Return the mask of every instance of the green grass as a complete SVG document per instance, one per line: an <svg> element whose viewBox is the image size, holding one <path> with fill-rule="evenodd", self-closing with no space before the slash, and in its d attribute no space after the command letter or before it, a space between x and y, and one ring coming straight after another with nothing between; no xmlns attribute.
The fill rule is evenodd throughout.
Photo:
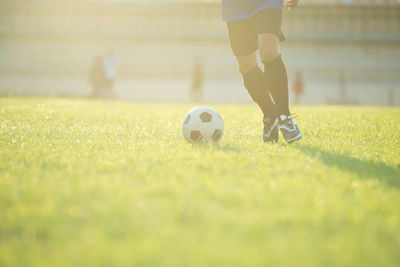
<svg viewBox="0 0 400 267"><path fill-rule="evenodd" d="M400 266L400 109L371 107L294 107L300 127L304 130L304 138L291 146L282 141L277 145L263 143L261 137L261 115L255 106L231 105L212 105L225 120L225 135L218 146L193 146L185 142L181 132L181 122L191 105L143 104L63 99L23 98L0 98L0 266L281 266L368 266L379 267Z"/></svg>

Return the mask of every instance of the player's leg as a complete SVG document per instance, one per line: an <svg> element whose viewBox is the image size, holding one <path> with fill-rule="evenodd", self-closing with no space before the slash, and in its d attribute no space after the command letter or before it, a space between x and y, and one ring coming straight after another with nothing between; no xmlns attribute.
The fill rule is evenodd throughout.
<svg viewBox="0 0 400 267"><path fill-rule="evenodd" d="M94 82L93 82L92 86L93 88L92 92L90 96L92 98L97 98L99 94L99 84Z"/></svg>
<svg viewBox="0 0 400 267"><path fill-rule="evenodd" d="M258 104L263 113L267 117L276 118L275 106L265 86L265 79L262 70L259 68L257 60L256 51L255 51L250 54L245 56L235 56L239 67L240 74L241 73L245 88L246 88L254 102Z"/></svg>
<svg viewBox="0 0 400 267"><path fill-rule="evenodd" d="M302 134L299 129L295 121L291 116L289 105L288 78L286 68L281 56L279 38L281 34L282 13L277 9L266 9L259 17L259 34L258 39L259 43L260 55L264 64L264 73L268 88L276 104L279 116L279 126L284 137L287 142L293 142L301 138Z"/></svg>
<svg viewBox="0 0 400 267"><path fill-rule="evenodd" d="M279 137L278 128L277 129L278 122L276 110L275 105L272 100L270 95L265 85L265 78L263 73L261 69L259 68L257 60L256 51L255 51L250 54L246 56L236 56L239 67L244 83L245 88L247 89L254 102L256 102L262 111L264 116L263 122L264 122L263 140L266 142L278 142Z"/></svg>
<svg viewBox="0 0 400 267"><path fill-rule="evenodd" d="M264 64L264 73L270 93L273 97L276 104L279 116L279 127L284 137L287 142L293 142L301 138L302 134L293 118L292 118L289 107L288 82L287 74L285 66L280 53L279 41L276 35L269 33L261 33L259 37L260 54Z"/></svg>
<svg viewBox="0 0 400 267"><path fill-rule="evenodd" d="M263 113L267 117L276 117L274 104L264 85L265 82L262 70L259 68L257 60L256 51L255 51L245 56L235 56L239 67L240 74L241 73L245 88L246 88L254 102L258 104Z"/></svg>
<svg viewBox="0 0 400 267"><path fill-rule="evenodd" d="M261 33L259 36L260 55L264 65L264 72L267 83L268 88L276 104L279 115L290 115L289 103L288 86L288 78L286 68L281 56L279 39L275 34L269 33Z"/></svg>
<svg viewBox="0 0 400 267"><path fill-rule="evenodd" d="M279 137L277 126L278 120L275 106L265 85L265 78L263 73L258 64L256 53L258 49L258 35L255 30L254 18L246 20L227 24L228 28L228 33L231 47L239 66L239 70L243 79L245 88L247 89L254 102L256 102L264 114L264 131L263 138L265 142L277 142Z"/></svg>

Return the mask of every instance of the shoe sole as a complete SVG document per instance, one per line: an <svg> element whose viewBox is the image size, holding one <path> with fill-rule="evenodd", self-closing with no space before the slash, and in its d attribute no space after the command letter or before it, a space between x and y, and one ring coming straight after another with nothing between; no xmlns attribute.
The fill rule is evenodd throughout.
<svg viewBox="0 0 400 267"><path fill-rule="evenodd" d="M276 141L276 139L266 140L263 139L264 143L278 143L279 141L279 137Z"/></svg>
<svg viewBox="0 0 400 267"><path fill-rule="evenodd" d="M292 143L300 139L301 139L302 135L302 132L300 132L297 136L291 139L285 141L289 142L287 143Z"/></svg>
<svg viewBox="0 0 400 267"><path fill-rule="evenodd" d="M278 142L279 141L272 140L270 141L264 141L264 143L268 143L277 144Z"/></svg>

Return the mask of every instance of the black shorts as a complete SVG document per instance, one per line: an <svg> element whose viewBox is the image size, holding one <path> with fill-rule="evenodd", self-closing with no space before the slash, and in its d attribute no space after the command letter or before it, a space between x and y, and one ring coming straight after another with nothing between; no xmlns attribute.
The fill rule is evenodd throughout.
<svg viewBox="0 0 400 267"><path fill-rule="evenodd" d="M282 14L281 10L274 8L268 8L259 12L254 16L248 19L232 22L227 23L228 34L230 43L233 53L237 56L245 56L250 54L257 50L258 50L258 38L259 34L264 33L271 33L276 35L282 43L285 39L285 37L281 31L282 19Z"/></svg>

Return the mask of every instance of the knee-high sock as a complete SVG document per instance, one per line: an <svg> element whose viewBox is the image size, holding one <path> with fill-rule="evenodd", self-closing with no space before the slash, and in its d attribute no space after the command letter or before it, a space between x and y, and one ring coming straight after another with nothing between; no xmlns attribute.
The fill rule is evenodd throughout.
<svg viewBox="0 0 400 267"><path fill-rule="evenodd" d="M254 102L256 102L262 111L265 117L268 117L273 119L277 117L275 105L271 98L267 88L264 75L260 68L257 66L253 68L253 69L246 73L242 73L245 88L247 89Z"/></svg>
<svg viewBox="0 0 400 267"><path fill-rule="evenodd" d="M268 63L264 62L264 73L267 84L268 89L272 96L276 105L277 109L279 115L290 115L289 104L288 85L288 81L287 72L283 61L280 54L274 61Z"/></svg>

